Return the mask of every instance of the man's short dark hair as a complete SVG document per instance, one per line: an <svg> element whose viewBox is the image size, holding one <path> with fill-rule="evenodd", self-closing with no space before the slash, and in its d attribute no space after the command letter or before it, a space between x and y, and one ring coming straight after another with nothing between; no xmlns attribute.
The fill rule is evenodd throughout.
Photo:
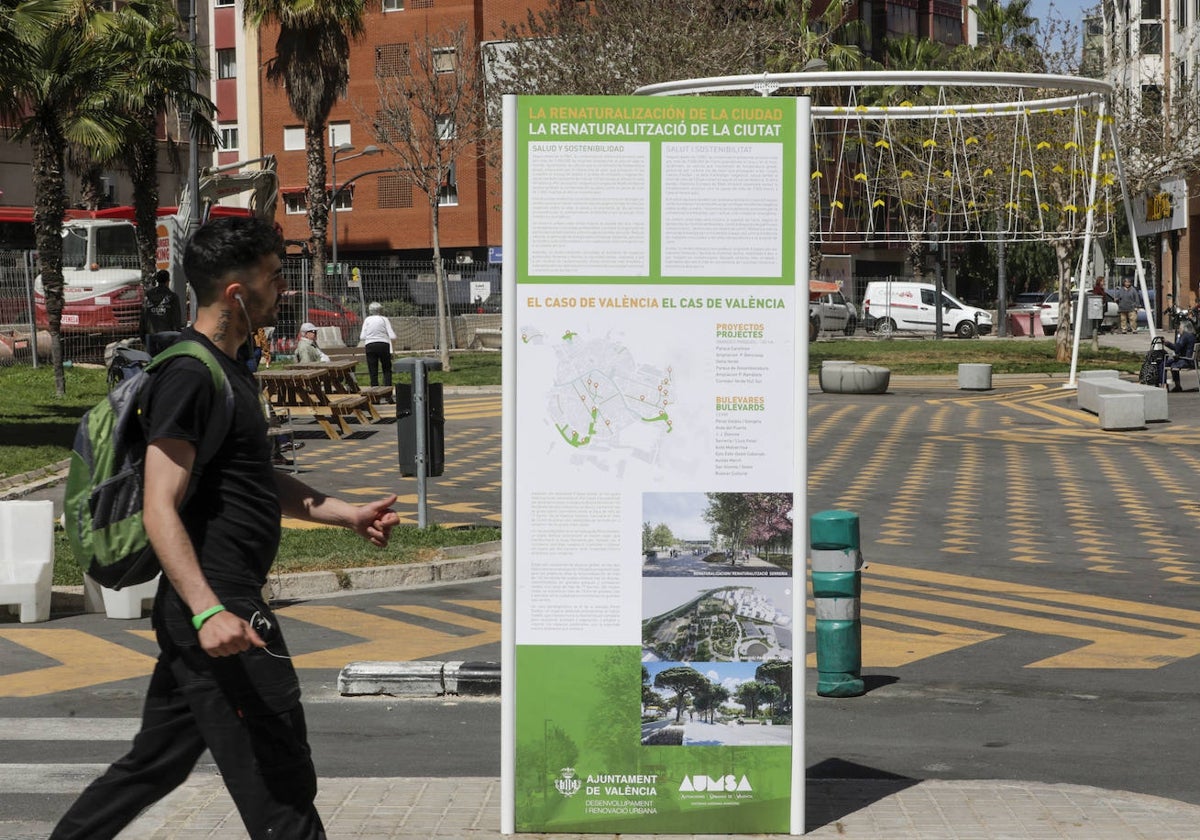
<svg viewBox="0 0 1200 840"><path fill-rule="evenodd" d="M225 284L220 281L231 273L252 268L264 257L273 253L284 256L284 244L279 232L271 222L255 217L230 216L213 219L198 229L188 242L184 252L183 265L185 276L195 292L199 305L204 306L214 301Z"/></svg>
<svg viewBox="0 0 1200 840"><path fill-rule="evenodd" d="M156 281L158 285L167 285L170 281L170 272L164 269L161 269L156 272Z"/></svg>

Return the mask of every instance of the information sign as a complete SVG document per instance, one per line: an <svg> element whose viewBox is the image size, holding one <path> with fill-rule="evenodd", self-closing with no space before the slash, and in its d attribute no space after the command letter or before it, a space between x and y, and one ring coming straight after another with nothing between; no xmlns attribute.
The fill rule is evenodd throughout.
<svg viewBox="0 0 1200 840"><path fill-rule="evenodd" d="M808 189L807 168L798 166L799 122L796 100L707 97L524 97L508 100L506 173L516 219L507 224L505 294L516 336L514 358L506 358L506 410L521 417L506 443L506 519L506 601L512 612L511 781L516 832L686 833L788 833L804 780L793 778L795 750L802 756L803 705L792 670L804 667L803 526L797 447L799 331L806 311L795 291L800 269L798 191Z"/></svg>

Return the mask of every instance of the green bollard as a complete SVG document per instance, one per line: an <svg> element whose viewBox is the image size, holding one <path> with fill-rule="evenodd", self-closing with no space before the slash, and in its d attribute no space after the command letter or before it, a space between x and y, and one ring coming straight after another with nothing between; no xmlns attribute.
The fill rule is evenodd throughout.
<svg viewBox="0 0 1200 840"><path fill-rule="evenodd" d="M852 697L865 694L865 685L861 677L861 632L860 609L862 557L860 547L858 514L849 511L834 510L818 512L810 517L811 575L816 618L816 648L818 675L817 694L828 697Z"/></svg>

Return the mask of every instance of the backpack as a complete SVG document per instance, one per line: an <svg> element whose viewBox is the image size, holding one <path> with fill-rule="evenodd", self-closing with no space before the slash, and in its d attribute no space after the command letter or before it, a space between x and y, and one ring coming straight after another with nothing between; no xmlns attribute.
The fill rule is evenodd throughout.
<svg viewBox="0 0 1200 840"><path fill-rule="evenodd" d="M80 569L104 587L116 590L152 580L162 568L149 543L142 519L146 441L142 421L143 397L150 379L146 374L168 360L183 355L201 360L211 372L214 390L223 393L224 400L217 400L197 448L196 463L183 501L186 505L206 464L215 455L233 421L233 391L219 362L203 345L191 340L178 342L158 355L144 368L118 383L103 401L84 413L74 439L64 497L64 527Z"/></svg>

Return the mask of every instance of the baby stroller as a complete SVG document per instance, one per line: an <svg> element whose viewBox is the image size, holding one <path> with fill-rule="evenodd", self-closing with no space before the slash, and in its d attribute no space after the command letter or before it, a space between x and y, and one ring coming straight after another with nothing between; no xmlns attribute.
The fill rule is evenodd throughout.
<svg viewBox="0 0 1200 840"><path fill-rule="evenodd" d="M119 383L142 371L151 360L151 355L139 349L118 344L113 350L111 359L108 366L107 382L110 391Z"/></svg>
<svg viewBox="0 0 1200 840"><path fill-rule="evenodd" d="M1155 336L1152 340L1150 348L1143 361L1138 379L1141 384L1159 387L1165 384L1165 377L1166 351L1163 337Z"/></svg>

